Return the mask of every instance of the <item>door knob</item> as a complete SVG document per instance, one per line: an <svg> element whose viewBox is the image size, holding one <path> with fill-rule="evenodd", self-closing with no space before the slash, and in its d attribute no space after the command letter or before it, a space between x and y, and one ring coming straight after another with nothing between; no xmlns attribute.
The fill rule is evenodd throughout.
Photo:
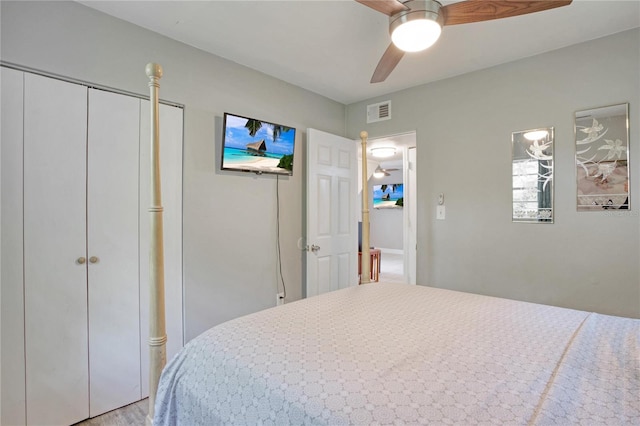
<svg viewBox="0 0 640 426"><path fill-rule="evenodd" d="M311 245L310 250L314 253L315 253L320 250L320 246L313 244L315 245Z"/></svg>
<svg viewBox="0 0 640 426"><path fill-rule="evenodd" d="M89 262L93 264L97 263L99 260L99 258L95 256L91 256L89 259Z"/></svg>
<svg viewBox="0 0 640 426"><path fill-rule="evenodd" d="M84 257L80 257L77 259L77 263L81 265L86 263L86 258Z"/></svg>

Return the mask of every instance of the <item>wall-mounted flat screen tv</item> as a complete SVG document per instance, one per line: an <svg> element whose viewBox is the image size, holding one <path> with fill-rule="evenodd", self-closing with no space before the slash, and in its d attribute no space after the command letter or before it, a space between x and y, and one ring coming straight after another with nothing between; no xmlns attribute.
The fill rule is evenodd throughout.
<svg viewBox="0 0 640 426"><path fill-rule="evenodd" d="M222 157L221 166L222 170L231 170L247 172L253 172L258 174L267 173L293 175L293 164L296 128L228 113L225 113L223 123Z"/></svg>

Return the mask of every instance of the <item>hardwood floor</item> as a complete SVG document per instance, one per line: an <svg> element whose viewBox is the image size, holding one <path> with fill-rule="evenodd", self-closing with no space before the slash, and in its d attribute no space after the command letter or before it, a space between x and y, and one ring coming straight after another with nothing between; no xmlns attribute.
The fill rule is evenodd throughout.
<svg viewBox="0 0 640 426"><path fill-rule="evenodd" d="M141 426L145 425L145 421L148 410L148 398L121 408L106 413L100 416L77 423L72 426Z"/></svg>

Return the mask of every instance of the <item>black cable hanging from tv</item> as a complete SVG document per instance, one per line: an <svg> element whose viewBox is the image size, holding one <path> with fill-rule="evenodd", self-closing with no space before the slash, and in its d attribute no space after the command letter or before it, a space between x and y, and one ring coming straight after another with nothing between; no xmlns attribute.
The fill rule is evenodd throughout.
<svg viewBox="0 0 640 426"><path fill-rule="evenodd" d="M276 241L277 251L278 265L280 277L281 282L283 290L283 295L280 299L284 302L286 298L286 288L282 272L282 266L280 244L280 214L279 191L279 177L280 176L276 175L276 203L277 207L276 216L276 232L277 236Z"/></svg>

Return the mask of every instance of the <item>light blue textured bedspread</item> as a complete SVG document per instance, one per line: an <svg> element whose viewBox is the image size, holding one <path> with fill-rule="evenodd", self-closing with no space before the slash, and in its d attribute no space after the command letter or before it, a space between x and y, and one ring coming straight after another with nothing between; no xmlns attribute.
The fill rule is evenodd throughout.
<svg viewBox="0 0 640 426"><path fill-rule="evenodd" d="M248 425L494 424L640 424L640 321L420 286L378 283L333 292L259 312L216 326L187 344L164 370L157 395L154 424L191 426L227 424Z"/></svg>

